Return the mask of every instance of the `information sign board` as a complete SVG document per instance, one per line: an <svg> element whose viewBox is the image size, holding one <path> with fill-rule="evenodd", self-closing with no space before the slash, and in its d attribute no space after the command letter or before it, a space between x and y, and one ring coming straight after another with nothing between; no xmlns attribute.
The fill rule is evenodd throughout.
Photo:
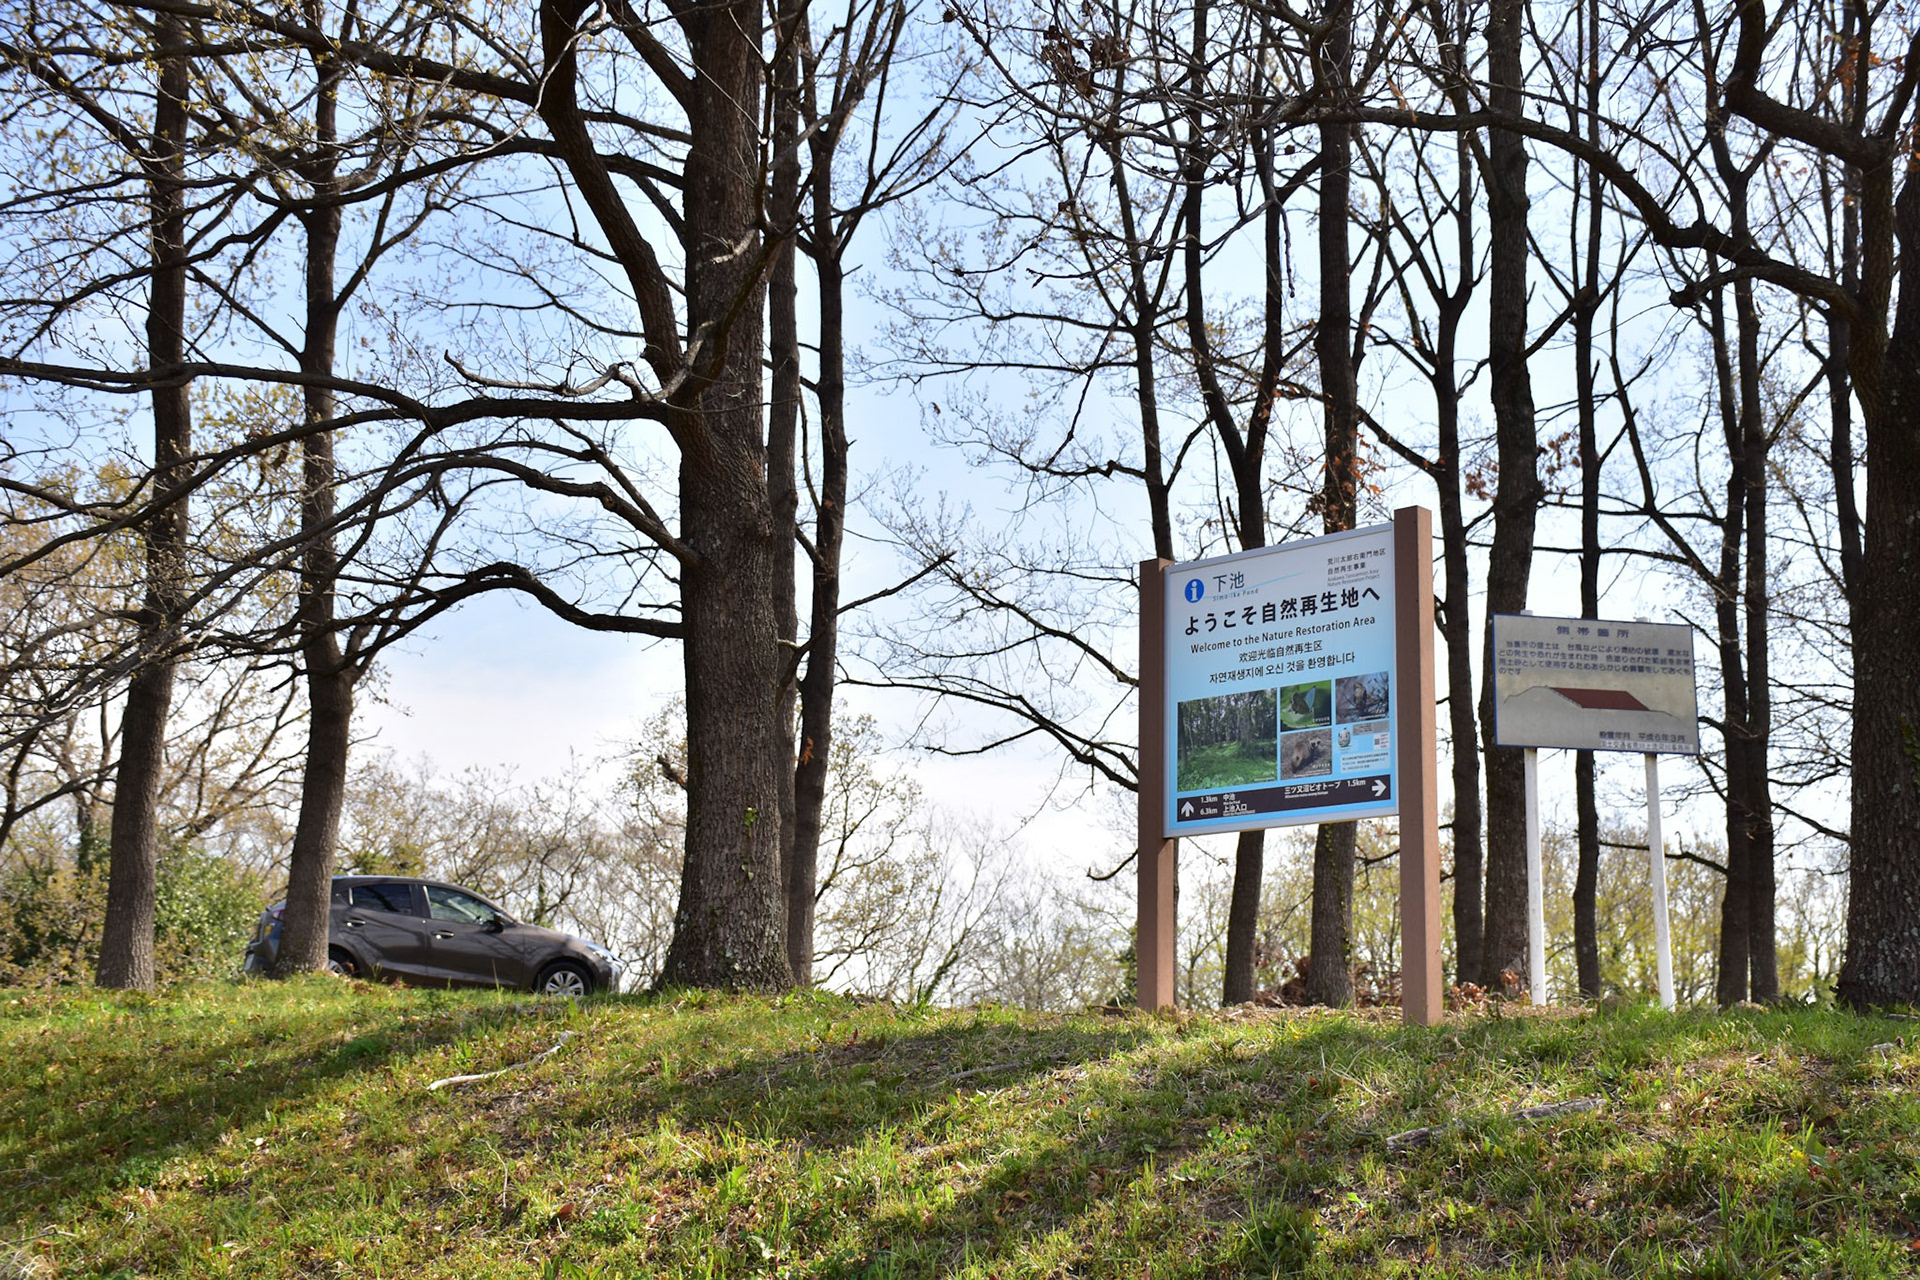
<svg viewBox="0 0 1920 1280"><path fill-rule="evenodd" d="M1178 836L1394 815L1399 811L1395 709L1400 690L1396 672L1393 525L1381 525L1165 568L1165 835Z"/></svg>
<svg viewBox="0 0 1920 1280"><path fill-rule="evenodd" d="M1683 625L1501 614L1493 617L1495 665L1496 743L1503 746L1696 755L1700 752L1691 628Z"/></svg>

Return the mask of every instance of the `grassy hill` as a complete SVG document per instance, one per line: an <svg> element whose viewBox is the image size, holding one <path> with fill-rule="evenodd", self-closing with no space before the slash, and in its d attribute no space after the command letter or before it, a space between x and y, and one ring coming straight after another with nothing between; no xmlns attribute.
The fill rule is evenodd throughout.
<svg viewBox="0 0 1920 1280"><path fill-rule="evenodd" d="M11 992L0 1007L0 1276L460 1277L1502 1275L1915 1275L1920 1238L1920 1023L1825 1012L1471 1014L1433 1031L1366 1014L1248 1012L1174 1019L904 1009L823 996L593 1000L581 1007L491 994L421 992L316 979L294 984L206 985L151 998ZM521 1063L562 1040L534 1066L431 1092L434 1079ZM1516 1119L1517 1110L1585 1099L1598 1107Z"/></svg>

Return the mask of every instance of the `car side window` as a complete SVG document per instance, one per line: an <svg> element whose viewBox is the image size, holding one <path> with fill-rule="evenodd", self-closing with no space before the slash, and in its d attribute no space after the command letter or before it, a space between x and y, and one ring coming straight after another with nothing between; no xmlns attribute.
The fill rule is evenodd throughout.
<svg viewBox="0 0 1920 1280"><path fill-rule="evenodd" d="M453 889L430 885L426 887L430 917L437 920L476 924L487 924L495 918L496 912L484 902L469 894Z"/></svg>
<svg viewBox="0 0 1920 1280"><path fill-rule="evenodd" d="M351 906L358 909L381 911L404 915L414 914L410 885L389 883L385 884L358 884L351 888Z"/></svg>

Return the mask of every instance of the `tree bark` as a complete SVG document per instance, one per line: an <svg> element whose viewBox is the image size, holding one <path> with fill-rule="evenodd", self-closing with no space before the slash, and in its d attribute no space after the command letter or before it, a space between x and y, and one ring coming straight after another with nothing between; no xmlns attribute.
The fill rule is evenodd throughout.
<svg viewBox="0 0 1920 1280"><path fill-rule="evenodd" d="M1322 823L1316 830L1313 870L1313 902L1309 959L1304 981L1306 999L1313 1004L1341 1007L1353 1003L1350 957L1350 929L1355 862L1356 828L1355 823Z"/></svg>
<svg viewBox="0 0 1920 1280"><path fill-rule="evenodd" d="M1185 135L1181 157L1183 195L1181 220L1187 333L1208 419L1227 458L1234 489L1233 512L1241 551L1265 547L1264 476L1265 446L1278 384L1278 359L1285 342L1282 213L1274 182L1272 136L1257 134L1252 141L1257 175L1268 203L1263 216L1265 300L1263 369L1245 431L1241 431L1219 378L1205 306L1203 204L1211 149L1200 108L1205 100L1203 73L1208 53L1210 4L1200 3L1195 7L1189 68ZM1222 1000L1229 1005L1251 1001L1256 989L1257 941L1266 831L1252 830L1238 833L1225 941ZM1251 749L1259 731L1250 710L1236 705L1241 749Z"/></svg>
<svg viewBox="0 0 1920 1280"><path fill-rule="evenodd" d="M1920 340L1920 181L1907 177L1896 204L1899 294L1883 357L1855 334L1853 380L1862 400L1866 431L1867 475L1866 523L1854 627L1854 703L1851 860L1846 951L1837 988L1841 1000L1856 1008L1920 1004L1920 683L1912 659L1920 649L1920 504ZM1873 189L1893 182L1888 168L1863 174L1864 209L1874 209Z"/></svg>
<svg viewBox="0 0 1920 1280"><path fill-rule="evenodd" d="M333 432L316 430L302 441L301 521L305 544L296 618L309 701L308 735L300 803L291 852L283 934L273 970L279 976L322 969L327 962L330 927L330 887L348 771L355 677L334 629L339 563L333 537L336 473ZM314 155L304 174L316 199L301 218L306 235L306 323L301 361L302 371L319 379L334 374L339 312L335 264L341 229L341 208L330 199L337 191L336 120L338 71L330 56L315 56L318 87L315 102ZM330 388L315 382L304 388L304 406L309 427L335 420L335 398ZM308 4L308 21L319 24L318 4Z"/></svg>
<svg viewBox="0 0 1920 1280"><path fill-rule="evenodd" d="M1724 1007L1746 999L1759 978L1762 999L1777 995L1777 968L1774 952L1774 886L1771 800L1767 777L1770 725L1767 646L1766 453L1759 360L1759 319L1752 280L1734 282L1734 333L1729 344L1720 293L1711 298L1716 371L1729 464L1718 581L1714 583L1717 638L1725 695L1723 730L1728 843L1716 996ZM1715 163L1725 183L1736 236L1749 236L1748 195L1760 158L1736 165L1721 129L1711 139Z"/></svg>
<svg viewBox="0 0 1920 1280"><path fill-rule="evenodd" d="M1600 175L1592 165L1585 165L1586 238L1583 280L1572 318L1581 477L1581 615L1592 620L1599 612L1601 458L1598 450L1594 374L1594 322L1599 303L1599 264L1603 191ZM1575 753L1577 863L1573 896L1577 989L1583 999L1597 999L1601 992L1597 913L1597 888L1600 854L1595 752L1581 751ZM1597 145L1601 88L1598 3L1590 0L1583 7L1582 40L1585 65L1586 127L1588 141Z"/></svg>
<svg viewBox="0 0 1920 1280"><path fill-rule="evenodd" d="M1472 668L1471 583L1463 494L1457 354L1460 328L1474 290L1474 257L1472 153L1465 134L1456 139L1458 182L1455 222L1460 279L1456 289L1437 295L1431 380L1436 404L1437 453L1431 473L1435 482L1441 535L1443 607L1437 613L1446 655L1453 811L1451 828L1454 866L1455 982L1478 980L1483 940L1483 835L1480 760Z"/></svg>
<svg viewBox="0 0 1920 1280"><path fill-rule="evenodd" d="M796 447L801 391L795 249L800 191L797 6L788 0L778 5L771 100L773 158L768 207L773 233L784 241L776 246L769 283L768 315L771 380L767 433L767 477L776 537L786 545L773 559L773 594L780 639L798 644L796 545L799 494L796 473ZM796 878L799 857L798 770L804 768L796 748L797 681L789 677L779 690L779 747L789 766L781 772L780 837L787 959L796 985L811 985L812 937L811 894L805 911L798 910ZM798 676L791 661L782 670Z"/></svg>
<svg viewBox="0 0 1920 1280"><path fill-rule="evenodd" d="M1223 1005L1241 1004L1252 1000L1257 992L1257 948L1261 886L1264 860L1264 830L1240 831L1236 841L1235 866L1229 902L1222 996Z"/></svg>
<svg viewBox="0 0 1920 1280"><path fill-rule="evenodd" d="M1487 582L1488 623L1483 650L1483 673L1494 669L1491 615L1526 610L1537 510L1545 494L1538 473L1534 406L1527 363L1528 158L1523 140L1512 131L1493 129L1488 142L1489 292L1488 296L1490 396L1494 412L1498 466ZM1498 986L1503 969L1524 974L1528 933L1523 761L1521 749L1494 746L1495 712L1492 680L1483 680L1480 703L1481 732L1486 744L1487 829L1485 930L1480 978L1483 985ZM1519 0L1493 0L1487 26L1489 101L1496 113L1524 115L1521 55L1526 6Z"/></svg>
<svg viewBox="0 0 1920 1280"><path fill-rule="evenodd" d="M184 607L188 505L184 497L154 509L142 524L147 586L137 621L141 661L131 680L124 711L110 827L109 884L96 979L102 987L146 989L155 983L155 900L159 835L157 809L164 759L165 737L178 661L173 652ZM146 333L148 365L157 372L179 367L185 360L186 293L184 164L188 125L189 65L178 51L187 40L181 20L165 13L156 15L154 34L158 79L151 146L143 161L149 185L152 266ZM192 446L189 383L156 386L151 395L155 448L152 494L168 493L183 479L184 461Z"/></svg>
<svg viewBox="0 0 1920 1280"><path fill-rule="evenodd" d="M832 194L833 152L838 139L816 135L811 194L812 242L819 303L819 366L815 397L820 409L821 475L814 530L807 663L801 683L801 763L796 782L799 818L796 841L795 874L789 901L789 913L804 921L810 967L812 930L818 887L818 859L833 738L833 710L841 588L840 573L847 501L849 444L845 416L845 338L844 273Z"/></svg>
<svg viewBox="0 0 1920 1280"><path fill-rule="evenodd" d="M1321 125L1318 224L1319 310L1314 341L1323 397L1325 477L1319 503L1325 532L1353 529L1357 513L1357 454L1358 402L1351 314L1349 224L1352 128L1344 124ZM1311 915L1311 948L1305 984L1308 1001L1341 1007L1352 1002L1350 962L1352 890L1356 833L1354 823L1321 823L1316 835ZM1329 32L1317 67L1337 95L1345 92L1352 41L1352 10L1344 3L1329 15Z"/></svg>
<svg viewBox="0 0 1920 1280"><path fill-rule="evenodd" d="M670 424L680 445L681 540L695 556L682 567L683 658L688 716L687 820L685 854L674 933L660 977L660 985L779 991L792 983L784 926L779 815L782 772L791 767L781 749L779 688L784 665L773 601L773 557L789 550L777 532L766 480L762 391L764 278L759 255L762 8L751 0L732 0L681 14L693 65L684 202L689 359L706 374Z"/></svg>
<svg viewBox="0 0 1920 1280"><path fill-rule="evenodd" d="M1830 345L1825 371L1830 419L1828 463L1835 499L1835 514L1840 546L1840 585L1849 603L1853 599L1863 557L1861 522L1855 491L1855 454L1853 438L1852 389L1848 373L1852 342L1852 323L1839 308L1830 308L1826 313ZM1858 188L1850 172L1841 201L1841 279L1848 292L1857 296L1859 289L1859 211Z"/></svg>
<svg viewBox="0 0 1920 1280"><path fill-rule="evenodd" d="M1716 645L1722 673L1724 766L1726 802L1726 869L1721 908L1716 999L1724 1008L1746 999L1749 968L1748 933L1750 923L1748 857L1750 829L1746 788L1751 773L1745 761L1749 746L1746 672L1739 631L1739 567L1745 517L1743 447L1739 390L1728 349L1721 296L1712 298L1714 349L1729 463L1718 572L1712 587L1715 597Z"/></svg>
<svg viewBox="0 0 1920 1280"><path fill-rule="evenodd" d="M1742 409L1740 476L1746 540L1742 596L1745 631L1746 702L1743 799L1748 910L1746 927L1751 999L1770 1002L1779 996L1776 931L1775 843L1769 770L1771 738L1769 568L1767 551L1768 439L1763 417L1759 353L1759 318L1751 280L1736 282L1735 294L1742 332L1739 348Z"/></svg>

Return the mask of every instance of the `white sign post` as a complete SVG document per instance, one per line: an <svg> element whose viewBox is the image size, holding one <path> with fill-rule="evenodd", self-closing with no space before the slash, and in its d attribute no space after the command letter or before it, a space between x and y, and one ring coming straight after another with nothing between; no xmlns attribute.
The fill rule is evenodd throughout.
<svg viewBox="0 0 1920 1280"><path fill-rule="evenodd" d="M1663 1007L1672 1011L1676 1004L1671 953L1664 846L1662 827L1658 753L1644 753L1646 781L1647 829L1650 860L1650 877L1652 889L1652 910L1657 952L1657 976L1659 995Z"/></svg>
<svg viewBox="0 0 1920 1280"><path fill-rule="evenodd" d="M1548 993L1546 967L1544 893L1538 787L1538 750L1529 746L1524 752L1525 826L1528 884L1529 956L1529 994L1535 1004L1546 1004Z"/></svg>
<svg viewBox="0 0 1920 1280"><path fill-rule="evenodd" d="M1675 1007L1657 765L1658 754L1699 754L1699 742L1691 628L1682 625L1502 614L1494 617L1496 744L1526 749L1525 775L1529 892L1529 974L1534 1001L1544 1003L1546 990L1543 892L1538 805L1537 750L1543 748L1639 752L1646 760L1650 873L1660 999L1666 1009Z"/></svg>

